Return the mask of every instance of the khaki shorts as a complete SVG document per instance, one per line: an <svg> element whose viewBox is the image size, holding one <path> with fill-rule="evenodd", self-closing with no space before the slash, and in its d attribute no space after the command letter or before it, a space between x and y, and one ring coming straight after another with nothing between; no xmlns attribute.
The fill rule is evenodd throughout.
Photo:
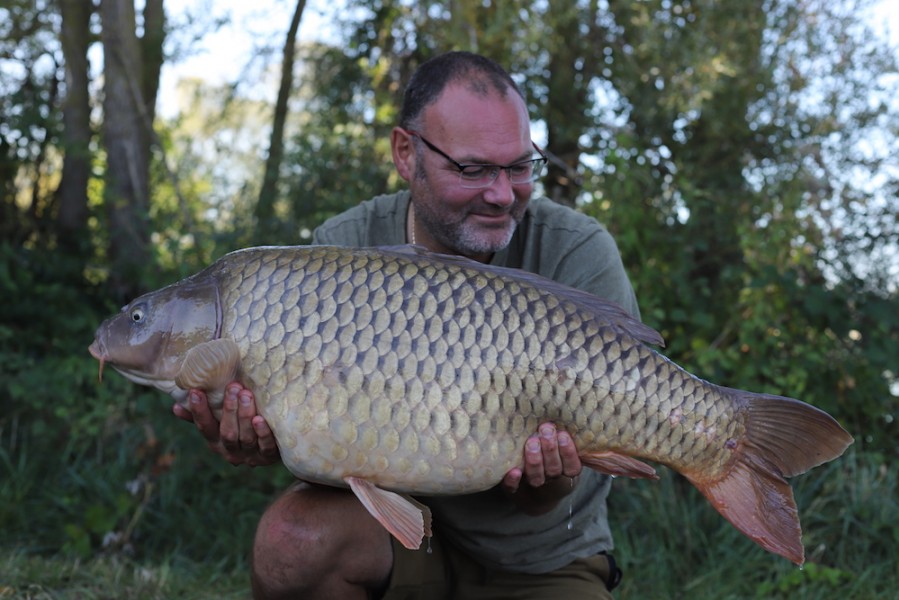
<svg viewBox="0 0 899 600"><path fill-rule="evenodd" d="M612 596L608 589L617 585L621 575L610 555L604 554L577 560L567 566L546 574L528 574L485 569L450 544L441 544L436 538L431 538L429 547L427 539L419 550L407 550L393 538L394 565L390 581L382 600L556 600L563 598L611 600Z"/></svg>

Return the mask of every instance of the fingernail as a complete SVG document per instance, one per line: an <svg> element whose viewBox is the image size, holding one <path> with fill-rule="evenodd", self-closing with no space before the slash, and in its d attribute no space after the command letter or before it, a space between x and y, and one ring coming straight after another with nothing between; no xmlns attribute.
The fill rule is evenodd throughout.
<svg viewBox="0 0 899 600"><path fill-rule="evenodd" d="M561 446L568 446L571 442L571 438L567 432L561 432L558 437L558 444Z"/></svg>
<svg viewBox="0 0 899 600"><path fill-rule="evenodd" d="M191 392L190 394L189 392L189 401L190 403L195 405L199 403L199 396L195 392Z"/></svg>
<svg viewBox="0 0 899 600"><path fill-rule="evenodd" d="M547 439L552 439L555 434L555 427L551 424L545 424L539 427L540 434Z"/></svg>
<svg viewBox="0 0 899 600"><path fill-rule="evenodd" d="M526 442L526 449L531 452L538 452L540 449L540 445L538 440L531 438Z"/></svg>
<svg viewBox="0 0 899 600"><path fill-rule="evenodd" d="M251 404L251 400L248 394L242 394L239 396L240 404L244 406L248 406Z"/></svg>

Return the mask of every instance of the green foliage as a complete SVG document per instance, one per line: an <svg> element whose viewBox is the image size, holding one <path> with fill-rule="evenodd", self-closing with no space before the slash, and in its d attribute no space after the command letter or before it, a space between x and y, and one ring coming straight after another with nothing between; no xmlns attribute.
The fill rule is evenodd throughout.
<svg viewBox="0 0 899 600"><path fill-rule="evenodd" d="M60 133L62 120L57 108L59 100L59 82L62 77L61 51L58 39L59 19L46 0L8 0L0 9L0 113L2 120L0 127L0 239L23 241L50 218L52 188L45 176L54 170L47 166L48 156Z"/></svg>
<svg viewBox="0 0 899 600"><path fill-rule="evenodd" d="M306 49L306 59L311 66L305 75L301 89L307 108L297 135L293 137L286 155L283 175L286 189L281 207L280 228L266 232L265 238L255 242L268 244L308 242L313 229L326 219L378 194L384 193L390 189L390 177L393 172L388 139L392 120L377 111L372 111L370 104L364 100L372 86L373 70L366 67L364 61L349 53L326 46L313 45ZM314 84L318 81L329 81L327 89L321 90Z"/></svg>
<svg viewBox="0 0 899 600"><path fill-rule="evenodd" d="M94 290L72 284L72 279L80 276L78 258L55 253L12 248L6 244L0 244L0 290L6 297L22 299L4 304L0 329L0 393L12 406L3 416L8 419L26 416L40 428L52 431L54 422L68 423L76 435L92 435L98 432L100 415L106 413L99 405L83 407L81 395L93 387L96 375L83 360L86 348L92 339L88 333L96 324Z"/></svg>
<svg viewBox="0 0 899 600"><path fill-rule="evenodd" d="M0 392L5 402L0 421L0 527L4 532L3 543L29 555L59 554L84 560L100 554L156 560L176 552L223 566L243 565L256 519L272 496L291 479L280 467L266 470L235 469L210 452L194 428L174 418L169 411L170 399L157 392L138 387L109 371L101 385L97 380L97 364L86 351L98 323L115 309L102 299L103 289L84 283L72 267L81 261L57 253L16 249L0 244L0 291L13 297L39 300L5 304L0 324Z"/></svg>

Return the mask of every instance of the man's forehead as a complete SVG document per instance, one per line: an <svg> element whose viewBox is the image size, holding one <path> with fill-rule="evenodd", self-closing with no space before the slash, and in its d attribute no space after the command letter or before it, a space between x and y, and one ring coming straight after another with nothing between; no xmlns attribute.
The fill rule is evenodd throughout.
<svg viewBox="0 0 899 600"><path fill-rule="evenodd" d="M487 94L474 91L463 85L453 84L447 86L439 97L423 111L423 123L428 131L435 129L435 133L450 134L470 129L476 131L485 129L493 133L510 133L523 131L529 140L529 121L526 107L520 96L510 89L503 95L491 87Z"/></svg>

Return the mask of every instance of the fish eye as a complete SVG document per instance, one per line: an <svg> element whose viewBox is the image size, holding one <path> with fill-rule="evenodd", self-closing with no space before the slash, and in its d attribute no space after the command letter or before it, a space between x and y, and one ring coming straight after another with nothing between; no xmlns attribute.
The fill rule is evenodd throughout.
<svg viewBox="0 0 899 600"><path fill-rule="evenodd" d="M140 323L144 320L145 316L145 312L142 306L137 306L132 309L130 315L131 321L134 323Z"/></svg>

